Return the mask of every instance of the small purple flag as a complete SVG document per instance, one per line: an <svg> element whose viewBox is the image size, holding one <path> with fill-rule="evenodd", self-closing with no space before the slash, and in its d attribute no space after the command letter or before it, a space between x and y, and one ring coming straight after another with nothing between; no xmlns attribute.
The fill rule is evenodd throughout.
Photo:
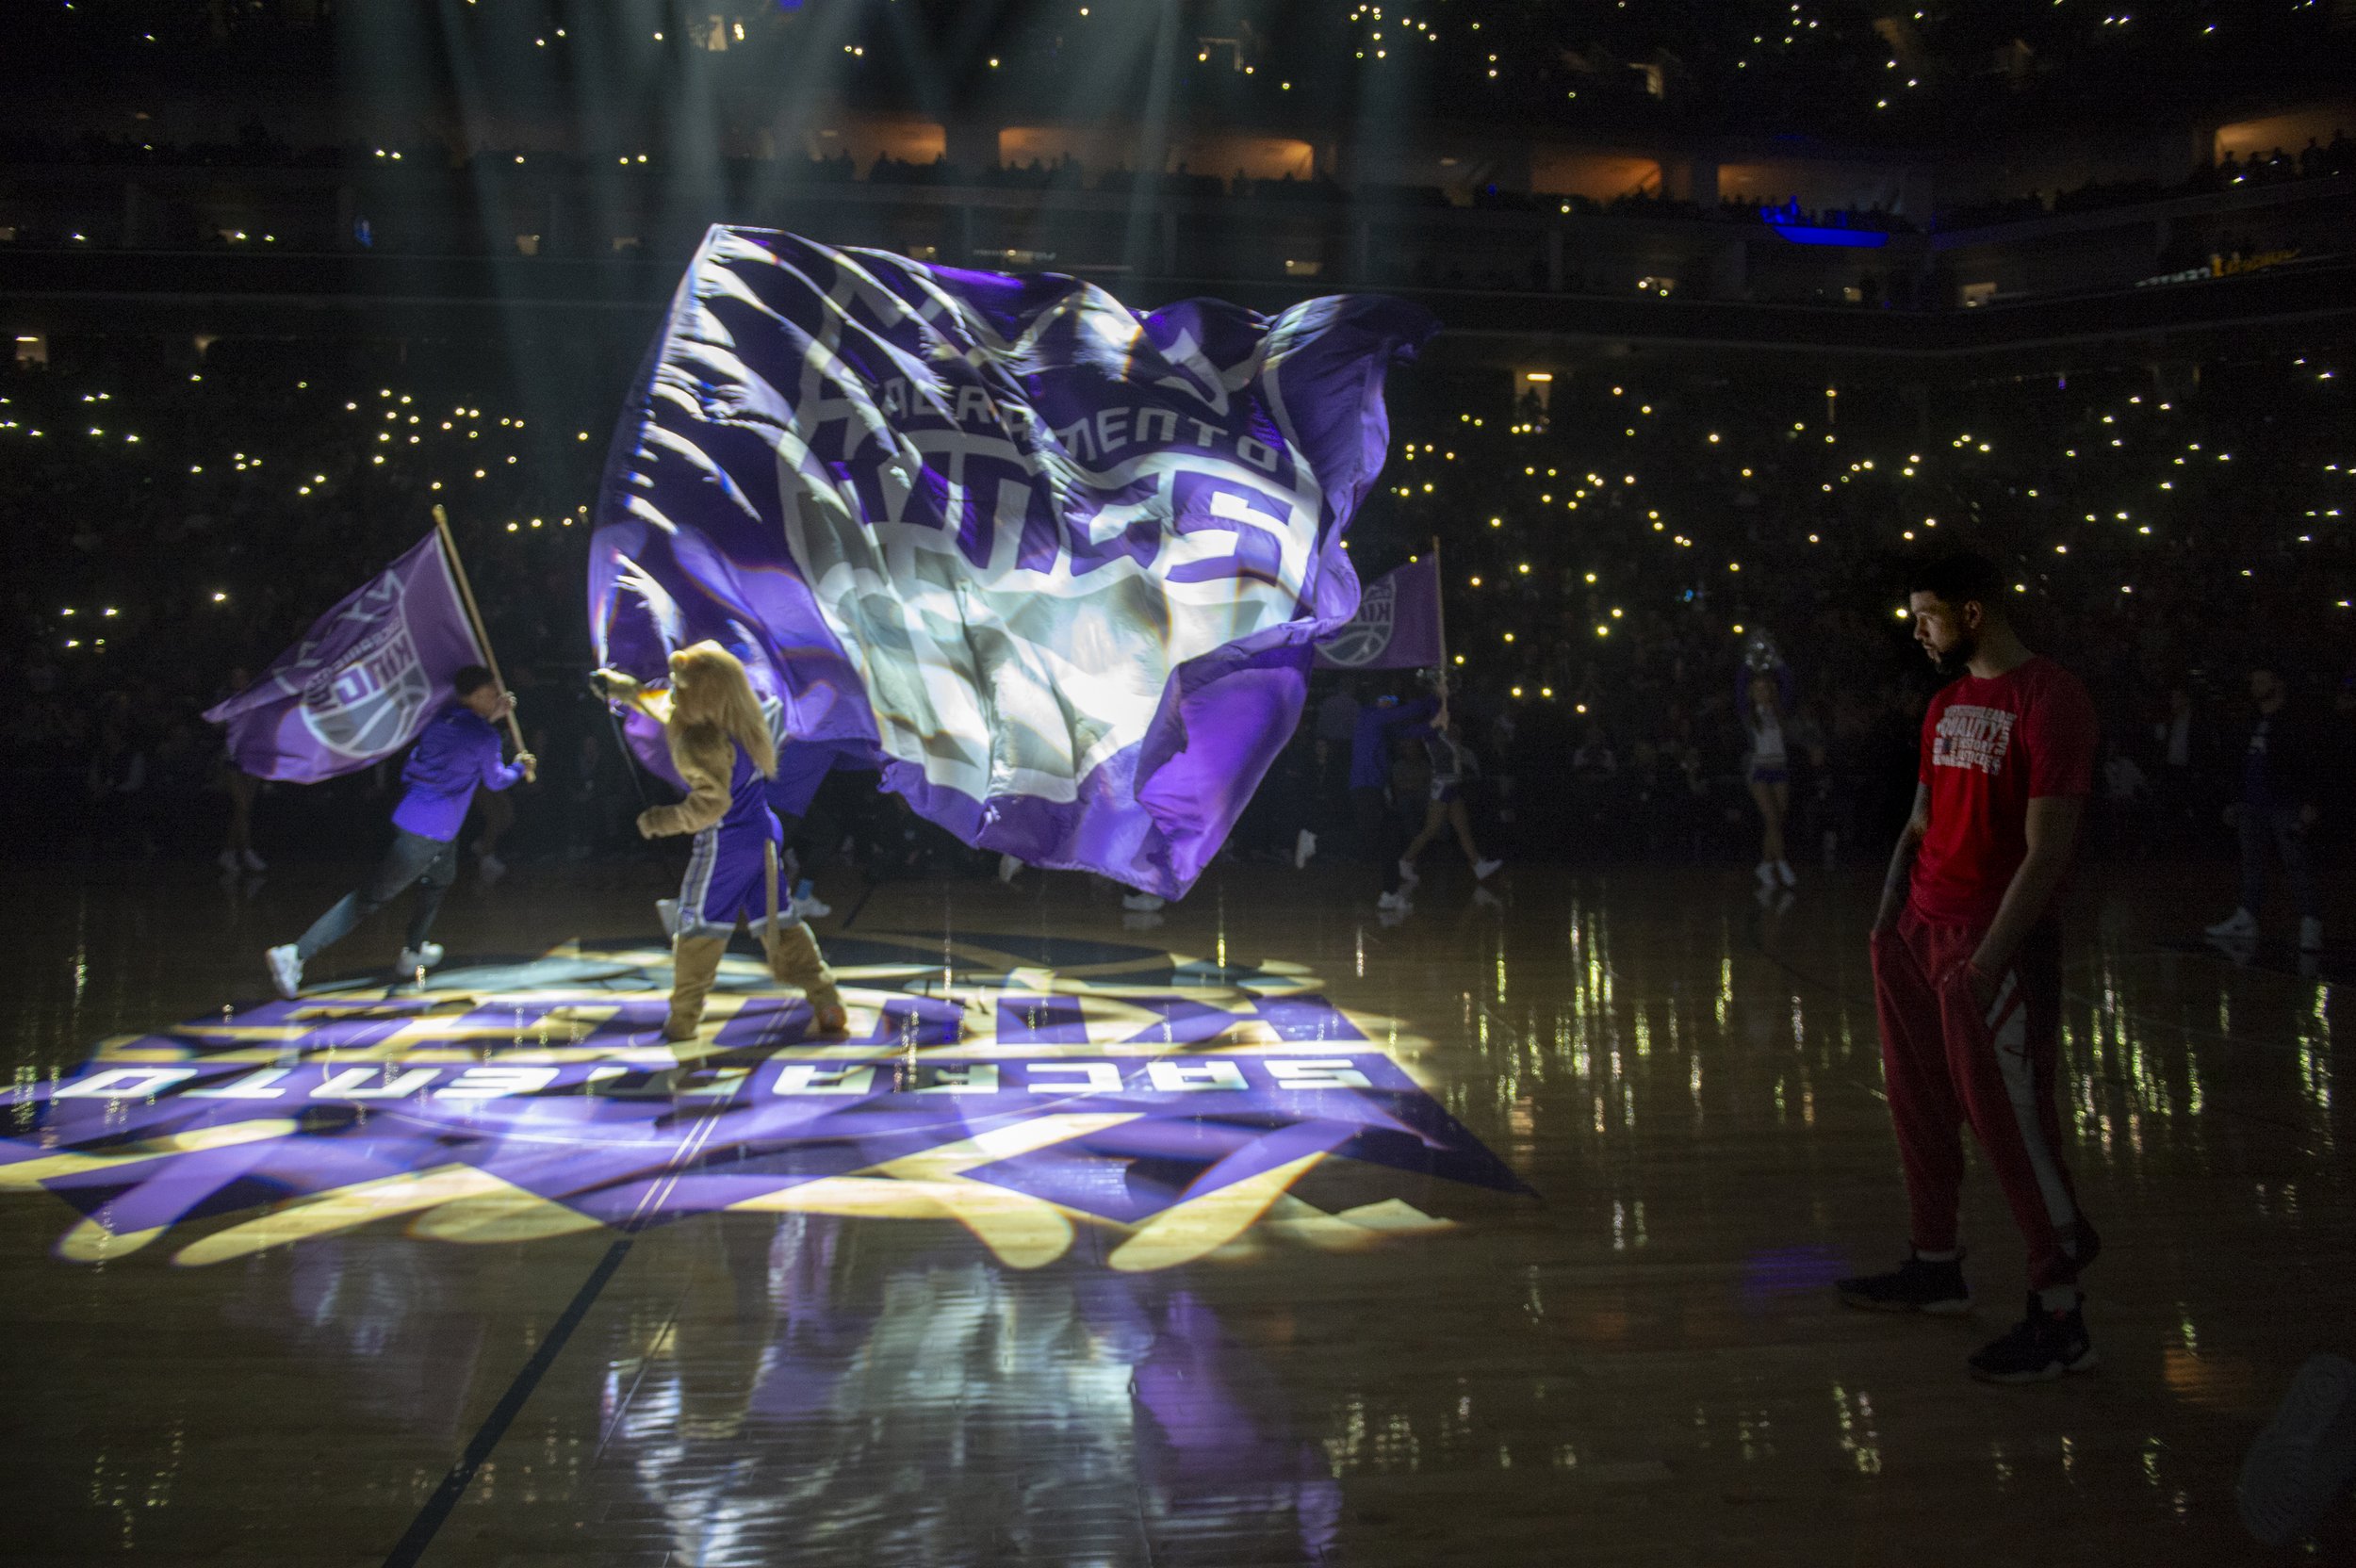
<svg viewBox="0 0 2356 1568"><path fill-rule="evenodd" d="M794 742L842 743L880 761L884 787L967 842L1040 866L1089 870L1165 896L1181 896L1207 864L1297 722L1315 642L1356 610L1359 585L1340 541L1384 458L1383 372L1437 328L1421 307L1369 296L1317 298L1269 317L1207 299L1140 314L1084 280L989 274L725 225L712 229L687 272L617 429L599 498L590 565L590 623L598 659L646 679L681 643L711 637L732 648L782 705L782 730Z"/></svg>
<svg viewBox="0 0 2356 1568"><path fill-rule="evenodd" d="M1364 588L1356 614L1317 645L1316 667L1330 670L1366 670L1437 666L1442 661L1440 594L1436 559L1404 564Z"/></svg>
<svg viewBox="0 0 2356 1568"><path fill-rule="evenodd" d="M356 771L403 748L453 694L450 679L461 667L483 662L437 533L429 536L315 623L298 645L281 656L255 684L205 712L205 719L228 727L228 750L237 767L256 777L311 783Z"/></svg>

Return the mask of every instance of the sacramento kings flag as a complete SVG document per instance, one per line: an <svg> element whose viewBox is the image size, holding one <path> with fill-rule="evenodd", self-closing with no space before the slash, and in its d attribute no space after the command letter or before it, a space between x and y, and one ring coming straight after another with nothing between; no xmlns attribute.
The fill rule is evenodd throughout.
<svg viewBox="0 0 2356 1568"><path fill-rule="evenodd" d="M205 712L206 720L226 726L229 755L237 767L256 777L310 783L356 771L403 748L451 696L450 678L463 666L483 662L437 534L432 534L315 623L298 645L281 656L255 684Z"/></svg>
<svg viewBox="0 0 2356 1568"><path fill-rule="evenodd" d="M649 678L679 644L710 636L735 649L783 707L792 738L870 747L887 788L965 841L1041 866L1086 869L1166 896L1181 896L1213 856L1299 716L1315 639L1348 621L1360 597L1341 538L1388 444L1382 377L1437 325L1419 307L1373 297L1319 298L1269 318L1215 301L1190 301L1141 316L1085 281L958 270L761 230L713 227L686 274L618 429L600 493L590 575L590 619L600 661Z"/></svg>
<svg viewBox="0 0 2356 1568"><path fill-rule="evenodd" d="M1441 665L1444 655L1437 557L1400 566L1366 586L1356 612L1340 628L1318 641L1316 652L1317 668L1333 670L1412 668Z"/></svg>

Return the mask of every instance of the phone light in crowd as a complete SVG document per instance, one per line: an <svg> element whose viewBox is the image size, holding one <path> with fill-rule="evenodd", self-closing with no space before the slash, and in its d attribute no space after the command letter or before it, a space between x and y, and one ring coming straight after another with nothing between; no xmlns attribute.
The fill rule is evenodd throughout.
<svg viewBox="0 0 2356 1568"><path fill-rule="evenodd" d="M224 592L215 592L211 596L211 602L219 604L227 602L228 595Z"/></svg>

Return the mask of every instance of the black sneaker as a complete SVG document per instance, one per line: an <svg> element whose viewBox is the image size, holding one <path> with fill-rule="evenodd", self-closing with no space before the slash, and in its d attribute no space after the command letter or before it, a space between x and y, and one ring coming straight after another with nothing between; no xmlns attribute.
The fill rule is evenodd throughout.
<svg viewBox="0 0 2356 1568"><path fill-rule="evenodd" d="M1925 1261L1911 1253L1896 1269L1884 1273L1839 1280L1836 1286L1844 1304L1866 1310L1957 1315L1970 1311L1972 1301L1960 1269L1960 1258L1943 1261Z"/></svg>
<svg viewBox="0 0 2356 1568"><path fill-rule="evenodd" d="M1969 1357L1972 1374L1982 1380L2011 1383L2051 1380L2066 1374L2091 1371L2098 1362L2084 1323L2082 1305L2061 1313L2043 1309L2037 1292L2028 1293L2026 1315L2021 1323Z"/></svg>

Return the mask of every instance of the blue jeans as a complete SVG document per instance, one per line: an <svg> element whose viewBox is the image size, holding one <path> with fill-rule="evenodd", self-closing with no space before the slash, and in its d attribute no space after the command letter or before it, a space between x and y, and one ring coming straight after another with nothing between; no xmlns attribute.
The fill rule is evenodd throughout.
<svg viewBox="0 0 2356 1568"><path fill-rule="evenodd" d="M2269 843L2281 858L2292 901L2300 918L2319 917L2315 883L2309 862L2307 838L2298 808L2254 806L2244 802L2238 814L2242 872L2242 906L2256 915L2262 908L2266 895Z"/></svg>
<svg viewBox="0 0 2356 1568"><path fill-rule="evenodd" d="M455 879L457 871L456 841L436 841L399 828L371 879L329 908L297 941L298 956L305 962L347 936L360 923L414 885L417 889L405 945L415 951L424 943L443 897Z"/></svg>

